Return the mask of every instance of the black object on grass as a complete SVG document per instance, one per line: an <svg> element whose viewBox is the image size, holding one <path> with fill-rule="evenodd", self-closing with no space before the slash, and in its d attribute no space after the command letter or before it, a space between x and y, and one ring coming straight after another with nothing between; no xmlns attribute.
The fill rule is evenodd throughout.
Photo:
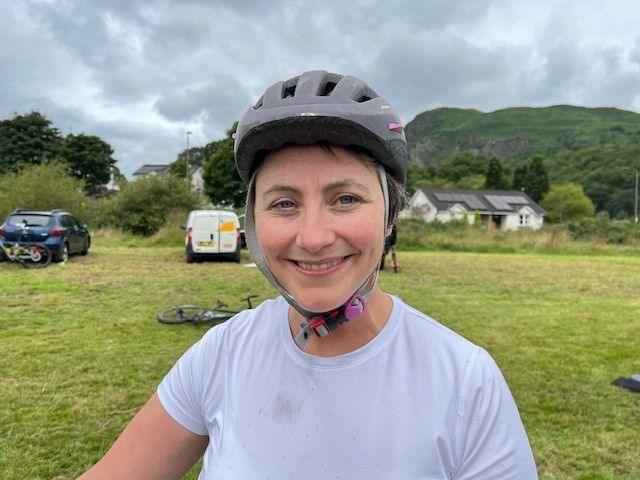
<svg viewBox="0 0 640 480"><path fill-rule="evenodd" d="M619 378L613 381L612 384L632 391L640 393L640 381L634 378L619 377ZM636 378L636 375L632 376Z"/></svg>

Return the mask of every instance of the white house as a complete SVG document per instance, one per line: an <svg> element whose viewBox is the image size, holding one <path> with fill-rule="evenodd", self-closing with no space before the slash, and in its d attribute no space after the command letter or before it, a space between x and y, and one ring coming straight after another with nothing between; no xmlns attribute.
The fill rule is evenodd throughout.
<svg viewBox="0 0 640 480"><path fill-rule="evenodd" d="M191 181L192 189L201 194L204 190L203 169L203 165L190 165L189 170L189 176Z"/></svg>
<svg viewBox="0 0 640 480"><path fill-rule="evenodd" d="M150 175L155 175L169 172L170 165L156 164L145 164L132 174L134 179ZM203 172L203 166L195 164L189 166L189 177L191 181L192 189L198 193L202 193L204 189Z"/></svg>
<svg viewBox="0 0 640 480"><path fill-rule="evenodd" d="M149 175L155 175L161 173L165 173L169 172L170 165L162 164L145 164L142 166L132 174L134 178L138 178L143 177Z"/></svg>
<svg viewBox="0 0 640 480"><path fill-rule="evenodd" d="M427 222L439 221L446 222L453 220L466 220L471 225L477 220L493 228L505 230L513 230L521 228L540 229L543 223L543 218L546 213L542 208L523 192L519 191L478 190L434 188L418 188L409 201L408 207L400 213L400 218L421 218Z"/></svg>

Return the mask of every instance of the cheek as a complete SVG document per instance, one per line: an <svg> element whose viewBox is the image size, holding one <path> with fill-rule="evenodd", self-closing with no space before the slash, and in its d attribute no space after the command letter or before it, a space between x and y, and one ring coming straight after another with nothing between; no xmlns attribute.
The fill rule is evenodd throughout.
<svg viewBox="0 0 640 480"><path fill-rule="evenodd" d="M352 245L364 252L373 250L372 254L378 249L382 250L384 243L382 220L376 221L370 217L364 217L355 222L351 222L349 228L349 234L346 236Z"/></svg>
<svg viewBox="0 0 640 480"><path fill-rule="evenodd" d="M276 257L287 248L288 242L286 232L275 224L276 222L265 221L264 217L258 216L255 219L255 225L257 238L261 249L267 258L272 257Z"/></svg>

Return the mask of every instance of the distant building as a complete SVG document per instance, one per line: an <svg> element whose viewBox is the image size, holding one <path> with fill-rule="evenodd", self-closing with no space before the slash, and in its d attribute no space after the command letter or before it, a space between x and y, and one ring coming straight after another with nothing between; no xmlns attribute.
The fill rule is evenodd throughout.
<svg viewBox="0 0 640 480"><path fill-rule="evenodd" d="M98 197L102 197L114 195L118 193L121 188L116 180L114 168L110 168L110 177L109 181L105 184L87 187L85 190L85 194L91 196Z"/></svg>
<svg viewBox="0 0 640 480"><path fill-rule="evenodd" d="M189 170L188 172L191 185L193 190L201 194L204 190L203 169L202 165L193 164L189 166ZM132 174L134 178L139 178L150 175L154 175L166 173L169 173L170 169L170 165L150 164L145 164Z"/></svg>
<svg viewBox="0 0 640 480"><path fill-rule="evenodd" d="M189 177L191 181L192 189L199 193L203 193L204 189L203 170L203 165L190 165L189 170Z"/></svg>
<svg viewBox="0 0 640 480"><path fill-rule="evenodd" d="M161 173L168 173L171 165L149 164L145 164L142 166L132 174L134 178L140 178L149 175L155 175Z"/></svg>
<svg viewBox="0 0 640 480"><path fill-rule="evenodd" d="M521 228L538 229L543 225L543 218L546 213L542 208L523 192L517 191L477 190L463 189L427 188L418 188L409 201L408 207L400 213L400 218L420 218L427 222L439 221L446 222L453 220L465 220L472 225L476 220L493 228L504 230L513 230Z"/></svg>

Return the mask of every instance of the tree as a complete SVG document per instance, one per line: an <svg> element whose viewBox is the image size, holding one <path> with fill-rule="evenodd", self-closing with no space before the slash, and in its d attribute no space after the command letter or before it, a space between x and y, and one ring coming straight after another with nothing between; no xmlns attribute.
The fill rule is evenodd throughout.
<svg viewBox="0 0 640 480"><path fill-rule="evenodd" d="M75 177L84 181L87 188L90 191L99 185L105 184L109 181L112 168L116 165L116 160L112 158L113 150L110 145L98 137L81 134L77 135L70 134L65 138L61 154L62 159L69 165L71 172Z"/></svg>
<svg viewBox="0 0 640 480"><path fill-rule="evenodd" d="M83 193L84 186L83 182L72 176L67 165L60 162L46 162L39 165L27 165L18 172L10 172L0 177L0 218L4 219L8 213L18 208L28 208L38 210L50 210L56 208L66 209L81 220L87 220L88 214L88 201Z"/></svg>
<svg viewBox="0 0 640 480"><path fill-rule="evenodd" d="M572 183L553 187L544 198L541 202L541 205L547 212L551 221L563 222L582 219L586 217L593 217L595 213L595 209L593 204L580 185Z"/></svg>
<svg viewBox="0 0 640 480"><path fill-rule="evenodd" d="M407 178L407 193L411 195L419 188L427 185L429 180L429 176L425 168L411 162L408 167Z"/></svg>
<svg viewBox="0 0 640 480"><path fill-rule="evenodd" d="M436 175L453 183L459 182L463 178L478 175L486 175L488 167L488 160L484 156L474 154L470 152L461 152L452 159L441 166Z"/></svg>
<svg viewBox="0 0 640 480"><path fill-rule="evenodd" d="M223 140L217 140L209 143L202 147L192 147L187 150L185 149L177 155L176 159L170 166L169 172L172 174L182 178L186 178L186 172L187 158L190 166L202 166L205 162L217 149L219 145Z"/></svg>
<svg viewBox="0 0 640 480"><path fill-rule="evenodd" d="M528 167L525 185L525 191L535 202L539 202L546 195L550 188L548 174L544 164L544 159L540 156L534 156L531 161Z"/></svg>
<svg viewBox="0 0 640 480"><path fill-rule="evenodd" d="M223 140L219 142L217 150L205 161L203 170L204 190L205 193L215 205L239 207L244 205L246 194L246 189L236 169L234 155L234 141L231 136L236 129L237 121L227 132L227 137Z"/></svg>
<svg viewBox="0 0 640 480"><path fill-rule="evenodd" d="M508 188L507 182L503 175L502 166L499 159L494 156L490 159L485 179L484 188L486 189L499 190L503 190Z"/></svg>
<svg viewBox="0 0 640 480"><path fill-rule="evenodd" d="M513 174L512 187L515 190L524 190L526 187L526 180L528 168L526 164L523 164L515 169Z"/></svg>
<svg viewBox="0 0 640 480"><path fill-rule="evenodd" d="M52 126L51 122L38 112L33 111L25 115L16 115L12 118L0 121L0 175L9 171L17 171L25 165L39 164L46 160L55 158L60 152L62 145L62 139L58 130Z"/></svg>
<svg viewBox="0 0 640 480"><path fill-rule="evenodd" d="M201 205L203 199L200 195L192 191L191 186L185 179L181 179L171 175L148 175L133 182L127 183L109 205L109 211L104 214L107 218L106 222L123 230L142 235L153 235L165 223L170 215L179 212L183 214Z"/></svg>

